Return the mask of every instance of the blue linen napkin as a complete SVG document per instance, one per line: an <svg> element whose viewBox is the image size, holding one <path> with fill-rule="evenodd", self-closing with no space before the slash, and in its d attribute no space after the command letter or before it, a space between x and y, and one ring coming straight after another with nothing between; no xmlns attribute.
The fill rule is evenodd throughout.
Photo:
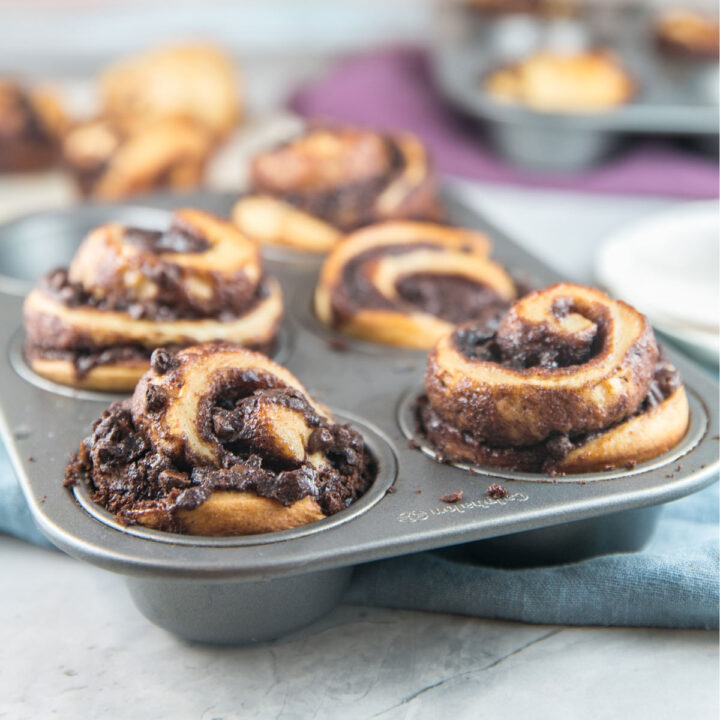
<svg viewBox="0 0 720 720"><path fill-rule="evenodd" d="M667 505L660 519L656 533L647 547L640 552L612 554L564 565L526 569L497 569L457 561L436 553L421 553L363 565L357 569L345 600L352 603L458 614L547 624L649 626L684 628L718 628L718 488L716 484L704 491ZM50 545L35 526L21 492L4 447L0 446L0 531L40 544Z"/></svg>

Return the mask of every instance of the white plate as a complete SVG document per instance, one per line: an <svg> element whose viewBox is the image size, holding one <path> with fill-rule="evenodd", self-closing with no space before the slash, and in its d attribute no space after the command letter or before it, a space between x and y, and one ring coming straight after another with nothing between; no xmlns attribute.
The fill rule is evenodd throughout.
<svg viewBox="0 0 720 720"><path fill-rule="evenodd" d="M684 204L646 219L614 234L600 245L596 255L596 273L599 283L613 295L628 302L647 315L656 328L679 342L688 350L704 360L717 363L720 350L720 290L719 267L720 217L716 200Z"/></svg>

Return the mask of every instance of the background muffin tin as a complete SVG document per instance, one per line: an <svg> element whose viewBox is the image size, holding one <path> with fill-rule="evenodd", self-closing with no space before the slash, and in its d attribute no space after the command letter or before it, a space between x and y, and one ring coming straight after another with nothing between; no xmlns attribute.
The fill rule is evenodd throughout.
<svg viewBox="0 0 720 720"><path fill-rule="evenodd" d="M516 164L542 168L570 170L593 164L616 148L624 136L635 134L663 134L687 136L716 156L718 144L718 59L691 59L670 57L658 48L654 32L658 8L646 4L594 3L581 10L576 18L545 18L529 15L490 15L481 13L459 2L444 4L439 13L432 62L433 75L440 90L453 105L482 122L489 140L500 154ZM540 49L573 50L599 47L612 49L636 83L636 92L629 102L604 112L574 113L544 113L496 101L485 91L484 80L493 70L523 58Z"/></svg>
<svg viewBox="0 0 720 720"><path fill-rule="evenodd" d="M709 376L683 357L671 351L688 390L693 421L683 442L664 456L626 471L555 478L441 464L410 444L409 400L421 389L426 353L383 347L339 336L313 318L311 301L320 262L276 249L267 254L266 269L283 284L286 308L279 359L304 383L312 395L362 432L381 467L373 489L347 510L310 526L266 535L234 538L199 538L119 526L107 512L91 503L84 489L67 490L61 484L67 459L113 396L61 388L37 379L22 360L21 302L33 279L58 264L66 264L86 231L108 220L159 226L165 216L157 209L194 205L226 216L234 198L228 195L201 193L183 197L160 196L146 200L155 208L91 205L19 219L0 228L0 343L6 349L0 363L0 416L3 436L36 522L55 544L77 557L126 576L135 603L150 620L186 638L205 641L243 643L278 637L323 615L341 598L355 564L417 551L454 546L452 554L508 565L567 560L600 552L637 549L650 538L661 504L695 491L711 483L718 469L718 392ZM494 240L493 256L540 287L562 279L453 198L447 198L453 222L486 231ZM501 482L509 492L506 499L492 500L485 493L492 482ZM461 501L450 505L439 498L454 491L464 492Z"/></svg>

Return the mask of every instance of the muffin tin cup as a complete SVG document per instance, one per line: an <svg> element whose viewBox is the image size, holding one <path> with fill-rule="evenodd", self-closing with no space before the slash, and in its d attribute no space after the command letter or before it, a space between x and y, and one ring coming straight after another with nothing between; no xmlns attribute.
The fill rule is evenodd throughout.
<svg viewBox="0 0 720 720"><path fill-rule="evenodd" d="M488 140L501 156L515 164L543 170L571 171L597 164L614 152L624 138L637 134L659 134L697 138L696 145L714 154L712 139L718 136L718 62L668 57L658 46L653 35L653 10L622 6L606 7L598 3L573 20L555 20L530 16L480 17L459 3L441 7L437 34L431 58L431 69L436 85L449 102L466 114L481 122ZM493 100L484 87L485 77L500 67L521 59L540 49L561 51L589 49L606 46L618 56L635 83L635 93L626 103L604 111L575 113L545 113Z"/></svg>
<svg viewBox="0 0 720 720"><path fill-rule="evenodd" d="M311 299L319 268L274 255L265 265L283 284L286 306L283 331L290 338L284 363L304 384L311 395L363 432L381 473L367 494L346 510L318 523L285 532L239 538L199 538L122 526L89 499L85 488L66 489L60 484L68 458L108 403L109 396L88 392L77 394L32 381L20 352L22 297L0 287L0 343L6 349L0 361L0 427L36 523L55 544L77 557L126 576L136 605L151 621L187 639L211 642L248 643L278 637L324 615L340 598L354 565L419 551L452 547L456 556L510 566L566 561L600 552L636 549L650 537L660 504L698 490L712 482L718 467L718 420L717 387L707 374L679 355L670 353L683 376L691 399L692 425L682 445L665 457L629 471L562 477L510 475L490 469L473 471L438 462L408 444L408 424L402 419L409 395L420 392L425 365L425 353L389 348L368 348L362 341L335 342L338 334L325 328L312 316ZM58 244L67 254L59 260L66 264L79 240L79 227L111 219L123 222L131 217L126 206L107 207L107 216L98 219L97 206L81 206L67 212L43 214L0 228L0 275L12 276L20 260L30 269L38 223L51 220ZM494 256L515 274L529 277L539 287L562 279L451 196L446 199L453 222L487 232L495 240ZM146 198L153 207L194 206L215 211L232 206L232 196L197 192L191 196ZM506 499L489 498L486 489L497 481L509 490ZM461 500L446 504L440 497L461 490Z"/></svg>

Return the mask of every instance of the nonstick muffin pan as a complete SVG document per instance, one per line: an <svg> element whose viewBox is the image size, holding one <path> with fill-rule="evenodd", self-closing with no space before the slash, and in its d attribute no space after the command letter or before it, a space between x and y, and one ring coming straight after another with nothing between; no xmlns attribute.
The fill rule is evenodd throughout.
<svg viewBox="0 0 720 720"><path fill-rule="evenodd" d="M0 366L0 402L3 435L37 525L55 544L75 556L125 576L137 607L153 622L187 639L226 643L246 643L278 637L320 617L340 600L355 564L419 551L453 546L453 554L508 566L564 561L601 552L636 549L648 541L662 504L698 490L712 482L718 467L718 392L708 376L679 354L670 353L683 376L690 400L691 425L683 442L664 456L626 471L554 478L442 464L431 457L429 447L412 447L411 401L421 390L426 353L384 347L339 337L313 318L311 300L320 260L277 250L268 253L267 270L282 281L287 305L278 358L304 383L311 395L361 431L380 466L379 476L367 494L348 509L318 523L278 533L239 538L205 538L176 535L118 525L110 515L90 501L83 489L68 490L61 485L66 462L102 411L115 396L61 388L34 376L22 359L21 303L34 278L58 264L66 264L88 228L107 220L154 225L163 222L161 208L190 205L226 214L234 198L214 193L179 197L158 197L147 200L155 209L124 206L85 206L18 219L0 228L0 341L5 349ZM495 241L494 255L512 271L540 287L561 278L452 198L448 198L452 221L486 231ZM496 481L509 490L506 499L491 499L485 492ZM462 499L452 505L441 501L441 496L462 490Z"/></svg>
<svg viewBox="0 0 720 720"><path fill-rule="evenodd" d="M479 14L459 3L448 3L439 10L438 32L432 55L432 72L438 88L453 105L482 122L489 141L502 156L519 165L556 170L572 170L593 164L612 152L625 137L637 134L686 136L717 156L718 114L718 59L696 59L669 57L658 48L654 32L657 8L593 5L577 18L543 18L526 15L509 15L491 18ZM637 90L629 102L607 111L586 113L544 113L495 101L485 90L484 82L489 73L541 49L563 51L609 47L619 58L632 78Z"/></svg>

